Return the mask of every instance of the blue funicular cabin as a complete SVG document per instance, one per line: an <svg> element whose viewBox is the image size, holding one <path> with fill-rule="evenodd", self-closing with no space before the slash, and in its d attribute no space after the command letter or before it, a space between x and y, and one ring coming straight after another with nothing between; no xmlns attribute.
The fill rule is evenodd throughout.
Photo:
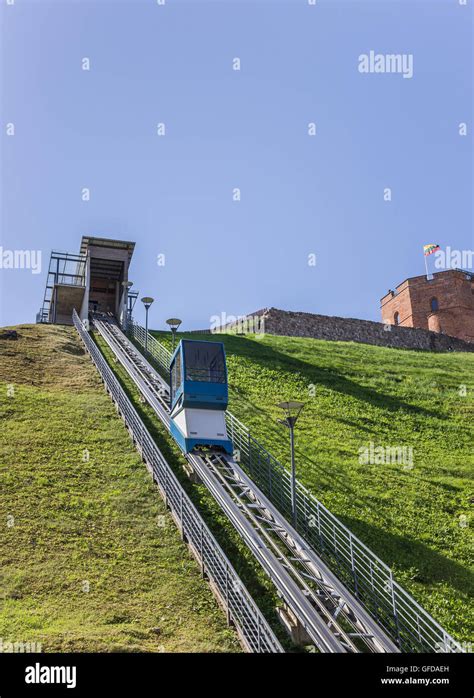
<svg viewBox="0 0 474 698"><path fill-rule="evenodd" d="M224 412L228 404L228 383L224 345L220 342L189 340L181 340L171 359L170 372L171 398L171 433L183 451L187 453L207 449L224 451L232 455L232 441L228 439Z"/></svg>

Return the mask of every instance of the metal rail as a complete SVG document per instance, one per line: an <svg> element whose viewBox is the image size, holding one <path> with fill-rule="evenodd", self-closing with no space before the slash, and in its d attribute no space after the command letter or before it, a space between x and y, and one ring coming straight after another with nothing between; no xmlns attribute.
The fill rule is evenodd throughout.
<svg viewBox="0 0 474 698"><path fill-rule="evenodd" d="M296 486L297 519L296 529L313 550L319 555L358 599L376 621L394 641L402 652L464 652L459 643L404 589L396 581L390 568L302 485L298 480ZM291 487L290 474L285 467L264 448L245 426L228 410L226 416L227 427L235 449L239 451L240 462L272 503L289 519L291 519ZM171 353L149 333L147 340L149 354L164 375L168 373ZM145 329L134 321L130 327L131 336L143 349L145 342Z"/></svg>
<svg viewBox="0 0 474 698"><path fill-rule="evenodd" d="M273 582L279 594L307 633L311 641L323 652L397 652L397 646L372 619L361 605L290 525L270 501L257 487L237 463L229 456L213 453L207 455L185 454L187 459ZM116 324L105 318L95 317L94 325L164 425L169 429L169 386L131 343Z"/></svg>
<svg viewBox="0 0 474 698"><path fill-rule="evenodd" d="M245 649L250 652L267 653L280 653L284 650L217 542L182 487L159 449L100 351L82 324L75 310L73 316L74 324L85 347L89 353L109 393L124 421L135 444L179 527L182 536L200 563L203 576L207 575L212 589L227 612L228 620L234 624Z"/></svg>

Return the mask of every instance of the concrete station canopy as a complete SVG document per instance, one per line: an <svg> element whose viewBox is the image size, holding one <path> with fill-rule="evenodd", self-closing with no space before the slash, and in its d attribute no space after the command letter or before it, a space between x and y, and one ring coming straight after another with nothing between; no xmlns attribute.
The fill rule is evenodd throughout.
<svg viewBox="0 0 474 698"><path fill-rule="evenodd" d="M79 255L52 252L43 308L40 312L41 321L65 324L71 324L73 310L76 309L82 319L87 318L90 311L111 313L122 322L127 302L127 291L123 285L128 279L128 270L135 246L134 242L87 235L82 237Z"/></svg>
<svg viewBox="0 0 474 698"><path fill-rule="evenodd" d="M106 278L120 280L123 275L123 271L124 265L127 270L133 254L135 243L128 241L115 240L97 237L83 236L81 241L80 254L86 256L89 252L91 271L91 276L98 278ZM120 254L120 250L126 252L126 254Z"/></svg>
<svg viewBox="0 0 474 698"><path fill-rule="evenodd" d="M81 318L86 317L89 311L112 312L118 320L122 320L126 295L122 283L128 281L128 270L135 246L134 242L91 236L83 236L81 241L80 254L87 258L86 271L86 291L80 314Z"/></svg>
<svg viewBox="0 0 474 698"><path fill-rule="evenodd" d="M86 255L89 247L92 246L97 247L114 248L128 250L128 262L130 262L135 246L135 242L118 240L92 236L83 236L81 240L80 254Z"/></svg>

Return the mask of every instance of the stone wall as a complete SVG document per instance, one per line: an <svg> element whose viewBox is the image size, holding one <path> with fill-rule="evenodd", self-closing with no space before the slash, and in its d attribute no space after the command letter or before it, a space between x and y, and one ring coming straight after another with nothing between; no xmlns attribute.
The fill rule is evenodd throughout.
<svg viewBox="0 0 474 698"><path fill-rule="evenodd" d="M388 325L372 321L320 315L302 312L285 311L274 308L269 308L260 316L264 322L264 332L277 335L304 337L337 341L351 341L389 347L438 351L474 351L474 345L448 335L421 329Z"/></svg>
<svg viewBox="0 0 474 698"><path fill-rule="evenodd" d="M208 334L221 332L242 334L258 332L284 336L304 337L335 341L350 341L388 347L436 351L455 351L474 352L474 344L445 334L422 329L385 324L372 321L281 310L276 308L260 310L243 317L237 323L220 328L196 330L191 332L198 334Z"/></svg>

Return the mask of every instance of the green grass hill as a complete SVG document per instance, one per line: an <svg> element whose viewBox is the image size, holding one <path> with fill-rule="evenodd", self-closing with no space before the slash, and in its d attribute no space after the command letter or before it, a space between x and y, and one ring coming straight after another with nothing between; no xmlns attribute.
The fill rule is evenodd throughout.
<svg viewBox="0 0 474 698"><path fill-rule="evenodd" d="M0 497L2 593L0 603L0 637L3 642L40 642L44 651L98 651L203 652L241 651L234 632L227 628L225 617L180 536L100 381L92 362L84 352L74 329L58 326L26 325L17 327L19 340L0 340L0 409L2 424L0 447Z"/></svg>
<svg viewBox="0 0 474 698"><path fill-rule="evenodd" d="M399 582L456 638L469 643L474 637L472 504L474 500L472 482L474 459L474 353L435 353L391 349L361 344L263 335L182 335L225 342L231 390L230 410L250 428L255 436L287 466L289 458L288 433L276 420L281 417L275 403L292 398L306 403L295 430L298 479L393 569ZM371 446L412 449L412 463L364 463L360 450ZM170 347L169 334L156 332L155 336Z"/></svg>
<svg viewBox="0 0 474 698"><path fill-rule="evenodd" d="M19 341L0 340L0 409L2 417L0 513L4 534L0 539L0 556L3 576L0 627L1 641L41 642L45 651L239 651L236 639L179 535L73 328L29 325L18 327ZM277 402L287 399L302 400L306 405L295 430L298 479L394 570L397 579L458 640L468 642L474 638L472 502L474 387L474 355L461 353L434 354L349 343L272 336L194 335L190 338L225 341L231 392L230 408L268 449L287 466L289 453L288 436L278 420ZM269 588L201 486L194 486L181 474L181 480L269 618L276 603ZM170 461L179 471L180 455L118 365L112 365ZM412 463L364 462L359 454L369 446L411 449ZM156 336L169 346L169 334L156 332Z"/></svg>

